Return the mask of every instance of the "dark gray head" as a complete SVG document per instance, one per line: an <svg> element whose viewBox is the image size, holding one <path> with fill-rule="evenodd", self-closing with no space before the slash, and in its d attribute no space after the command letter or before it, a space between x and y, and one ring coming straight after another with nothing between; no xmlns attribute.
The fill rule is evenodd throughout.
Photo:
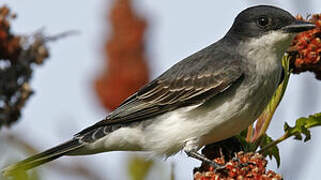
<svg viewBox="0 0 321 180"><path fill-rule="evenodd" d="M227 36L233 36L237 38L244 39L248 38L259 37L263 35L272 31L282 31L285 33L296 33L312 29L316 26L309 23L304 22L296 20L290 13L282 9L276 7L264 5L259 6L251 7L241 12L236 18Z"/></svg>

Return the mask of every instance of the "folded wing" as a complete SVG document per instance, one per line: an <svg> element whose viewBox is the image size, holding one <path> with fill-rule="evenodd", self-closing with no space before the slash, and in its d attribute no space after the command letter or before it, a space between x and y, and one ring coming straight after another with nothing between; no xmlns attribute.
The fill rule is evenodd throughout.
<svg viewBox="0 0 321 180"><path fill-rule="evenodd" d="M127 99L114 111L103 120L83 130L74 136L86 142L92 142L102 137L116 129L134 122L146 120L181 107L203 103L231 86L235 81L240 80L243 74L242 66L242 62L239 58L229 55L222 51L218 53L218 51L209 53L205 53L201 51L189 57L178 63L156 79L145 86ZM210 48L207 48L202 51L210 51ZM217 59L210 58L215 56Z"/></svg>

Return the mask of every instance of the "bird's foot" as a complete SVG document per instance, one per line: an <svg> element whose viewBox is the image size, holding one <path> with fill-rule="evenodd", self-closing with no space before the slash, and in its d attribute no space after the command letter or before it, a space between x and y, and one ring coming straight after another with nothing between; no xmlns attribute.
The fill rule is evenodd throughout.
<svg viewBox="0 0 321 180"><path fill-rule="evenodd" d="M222 171L226 170L226 165L222 165L217 163L214 161L209 161L211 162L206 162L215 169L213 170L216 171Z"/></svg>
<svg viewBox="0 0 321 180"><path fill-rule="evenodd" d="M185 153L190 157L197 159L208 164L213 167L215 171L221 171L226 169L226 166L224 165L219 164L214 161L211 160L196 151L190 151Z"/></svg>
<svg viewBox="0 0 321 180"><path fill-rule="evenodd" d="M238 167L242 168L245 167L249 166L250 165L254 165L254 163L250 162L242 163L240 159L235 155L232 159L232 161L237 162L238 162Z"/></svg>

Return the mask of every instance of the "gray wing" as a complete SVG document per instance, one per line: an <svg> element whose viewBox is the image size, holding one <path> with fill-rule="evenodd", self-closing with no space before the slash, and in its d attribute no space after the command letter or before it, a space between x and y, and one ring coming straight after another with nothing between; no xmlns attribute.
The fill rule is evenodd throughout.
<svg viewBox="0 0 321 180"><path fill-rule="evenodd" d="M186 106L202 103L228 88L236 81L242 77L243 72L240 57L230 56L223 51L205 52L212 50L207 48L183 60L175 65L156 79L145 86L127 99L115 110L103 120L83 130L75 136L86 142L92 142L120 127L138 121L143 121L175 109ZM216 57L218 59L213 59L212 57Z"/></svg>

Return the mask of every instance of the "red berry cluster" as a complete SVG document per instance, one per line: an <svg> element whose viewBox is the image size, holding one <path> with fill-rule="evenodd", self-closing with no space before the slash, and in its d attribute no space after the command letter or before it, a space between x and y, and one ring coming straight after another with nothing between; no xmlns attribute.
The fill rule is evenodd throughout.
<svg viewBox="0 0 321 180"><path fill-rule="evenodd" d="M144 45L145 47L144 37L146 30L147 24L145 19L138 15L133 6L131 0L119 0L114 2L110 15L111 30L110 35L105 47L106 56L105 60L106 60L104 72L96 78L94 86L99 99L106 109L112 110L119 106L119 104L129 96L134 93L149 81L149 72Z"/></svg>
<svg viewBox="0 0 321 180"><path fill-rule="evenodd" d="M307 31L298 34L293 41L291 46L288 50L291 60L291 66L294 73L298 73L308 71L314 72L317 78L321 80L321 63L320 59L321 51L321 14L313 14L310 19L305 20L302 16L298 15L297 19L310 22L316 24L317 28Z"/></svg>
<svg viewBox="0 0 321 180"><path fill-rule="evenodd" d="M2 126L9 126L20 118L22 109L33 92L30 87L29 82L32 76L34 64L42 64L44 60L49 56L46 44L47 38L40 34L32 36L15 35L11 32L10 21L16 17L7 6L0 6L0 65L1 63L0 72L0 119L0 130Z"/></svg>
<svg viewBox="0 0 321 180"><path fill-rule="evenodd" d="M3 7L0 7L0 59L7 59L12 61L16 61L19 55L21 48L20 42L20 38L19 36L15 36L10 33L10 24L9 19L13 19L17 16L16 15L11 13L9 8L5 6L1 6Z"/></svg>
<svg viewBox="0 0 321 180"><path fill-rule="evenodd" d="M270 170L266 172L266 168L267 162L263 156L257 153L245 153L241 151L236 154L237 160L231 160L226 163L226 168L222 170L215 171L212 166L208 166L207 170L201 172L197 171L194 175L194 180L281 180L282 178L280 175ZM219 157L214 159L215 162L219 164L225 164L224 157Z"/></svg>

